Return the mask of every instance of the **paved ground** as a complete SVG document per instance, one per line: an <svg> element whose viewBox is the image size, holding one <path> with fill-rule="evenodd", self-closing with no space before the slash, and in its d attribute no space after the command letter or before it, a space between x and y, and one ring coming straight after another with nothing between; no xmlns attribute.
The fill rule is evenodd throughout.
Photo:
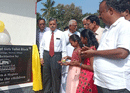
<svg viewBox="0 0 130 93"><path fill-rule="evenodd" d="M32 89L32 87L27 87L25 88L21 88L8 90L4 91L0 91L0 93L35 93Z"/></svg>

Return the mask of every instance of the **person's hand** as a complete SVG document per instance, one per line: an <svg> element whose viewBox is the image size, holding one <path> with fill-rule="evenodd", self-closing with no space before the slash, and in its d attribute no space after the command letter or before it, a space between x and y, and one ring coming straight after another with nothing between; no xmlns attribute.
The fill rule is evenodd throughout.
<svg viewBox="0 0 130 93"><path fill-rule="evenodd" d="M72 61L68 64L71 66L79 66L80 64L80 62L76 60Z"/></svg>
<svg viewBox="0 0 130 93"><path fill-rule="evenodd" d="M81 53L82 51L91 50L95 50L95 46L92 47L92 48L85 46L83 48L82 46Z"/></svg>
<svg viewBox="0 0 130 93"><path fill-rule="evenodd" d="M96 47L92 48L92 49L86 46L82 48L81 53L80 55L82 56L80 57L87 58L93 57L96 50L94 48Z"/></svg>
<svg viewBox="0 0 130 93"><path fill-rule="evenodd" d="M42 67L44 64L44 59L42 57L40 60Z"/></svg>
<svg viewBox="0 0 130 93"><path fill-rule="evenodd" d="M59 64L62 65L68 66L69 64L69 62L64 62L58 61Z"/></svg>
<svg viewBox="0 0 130 93"><path fill-rule="evenodd" d="M69 57L67 55L65 58L64 56L61 60L61 61L63 60L67 61L65 60Z"/></svg>
<svg viewBox="0 0 130 93"><path fill-rule="evenodd" d="M91 48L86 46L84 46L83 48L82 46L81 53L82 51L91 50Z"/></svg>

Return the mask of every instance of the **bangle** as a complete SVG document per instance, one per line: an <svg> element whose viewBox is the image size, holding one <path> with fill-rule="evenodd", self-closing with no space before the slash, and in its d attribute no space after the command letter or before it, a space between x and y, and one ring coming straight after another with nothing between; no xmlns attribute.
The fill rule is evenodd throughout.
<svg viewBox="0 0 130 93"><path fill-rule="evenodd" d="M80 63L80 68L82 64L83 63Z"/></svg>

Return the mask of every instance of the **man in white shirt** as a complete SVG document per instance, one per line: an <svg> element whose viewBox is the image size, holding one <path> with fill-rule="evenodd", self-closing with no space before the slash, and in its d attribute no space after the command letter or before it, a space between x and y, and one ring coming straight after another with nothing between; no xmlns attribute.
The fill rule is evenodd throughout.
<svg viewBox="0 0 130 93"><path fill-rule="evenodd" d="M43 93L59 93L61 81L61 65L57 62L61 60L61 58L66 56L66 45L65 38L62 31L58 30L57 27L56 19L52 18L49 20L49 24L50 30L44 33L40 46L40 57L41 63L43 66Z"/></svg>
<svg viewBox="0 0 130 93"><path fill-rule="evenodd" d="M110 27L106 27L104 31L101 39L100 44L97 50L91 50L90 48L86 47L83 48L81 54L84 57L90 57L94 56L94 61L93 65L94 69L94 84L96 84L98 89L98 93L130 93L130 41L129 43L130 37L130 22L124 19L124 17L121 17L120 12L120 7L118 6L119 2L119 0L104 0L100 3L99 10L99 18L102 19L105 24L109 26Z"/></svg>
<svg viewBox="0 0 130 93"><path fill-rule="evenodd" d="M45 26L46 22L45 24L45 19L41 18L37 20L37 24L38 28L36 32L36 43L39 50L40 42L44 33L45 32L51 29L49 29L49 28Z"/></svg>
<svg viewBox="0 0 130 93"><path fill-rule="evenodd" d="M69 37L74 34L76 34L80 36L80 33L76 31L77 27L77 21L73 19L72 18L69 22L69 29L68 30L63 32L65 37L66 43L65 42L67 49L67 56L70 56L71 58L74 47L72 46L71 45L69 41ZM66 81L67 83L66 79L67 81L68 70L69 66L62 66L62 73L61 71L62 75L61 73L62 79L61 78L62 82L61 80L61 86L60 93L66 93ZM71 60L66 60L69 61Z"/></svg>
<svg viewBox="0 0 130 93"><path fill-rule="evenodd" d="M39 51L40 47L40 43L44 33L49 30L51 29L47 27L46 27L45 23L46 25L45 19L41 18L37 20L37 24L38 28L36 32L36 44L38 48ZM41 73L43 73L43 69L41 69ZM41 68L43 68L43 66L41 64Z"/></svg>
<svg viewBox="0 0 130 93"><path fill-rule="evenodd" d="M87 26L88 24L88 28L94 32L97 40L98 42L99 44L100 42L100 40L102 36L102 34L104 30L104 29L100 27L100 22L99 18L95 15L91 15L85 20L87 20L86 23Z"/></svg>

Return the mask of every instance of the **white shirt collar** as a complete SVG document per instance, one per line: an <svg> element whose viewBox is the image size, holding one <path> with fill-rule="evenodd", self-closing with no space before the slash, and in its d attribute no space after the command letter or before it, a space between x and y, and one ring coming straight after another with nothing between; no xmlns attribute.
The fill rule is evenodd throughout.
<svg viewBox="0 0 130 93"><path fill-rule="evenodd" d="M114 27L123 20L124 20L124 17L121 17L115 21L111 26L106 25L105 28L104 32L105 31L107 31L113 27Z"/></svg>
<svg viewBox="0 0 130 93"><path fill-rule="evenodd" d="M110 28L113 27L114 27L123 20L124 20L124 17L121 17L117 19L110 27Z"/></svg>
<svg viewBox="0 0 130 93"><path fill-rule="evenodd" d="M57 30L56 28L53 32L55 33ZM50 33L52 33L51 29L50 28Z"/></svg>
<svg viewBox="0 0 130 93"><path fill-rule="evenodd" d="M68 31L70 35L78 33L77 32L76 30L74 33L70 32L69 28Z"/></svg>
<svg viewBox="0 0 130 93"><path fill-rule="evenodd" d="M100 28L102 27L99 26L95 33L98 34L96 33L100 32Z"/></svg>

